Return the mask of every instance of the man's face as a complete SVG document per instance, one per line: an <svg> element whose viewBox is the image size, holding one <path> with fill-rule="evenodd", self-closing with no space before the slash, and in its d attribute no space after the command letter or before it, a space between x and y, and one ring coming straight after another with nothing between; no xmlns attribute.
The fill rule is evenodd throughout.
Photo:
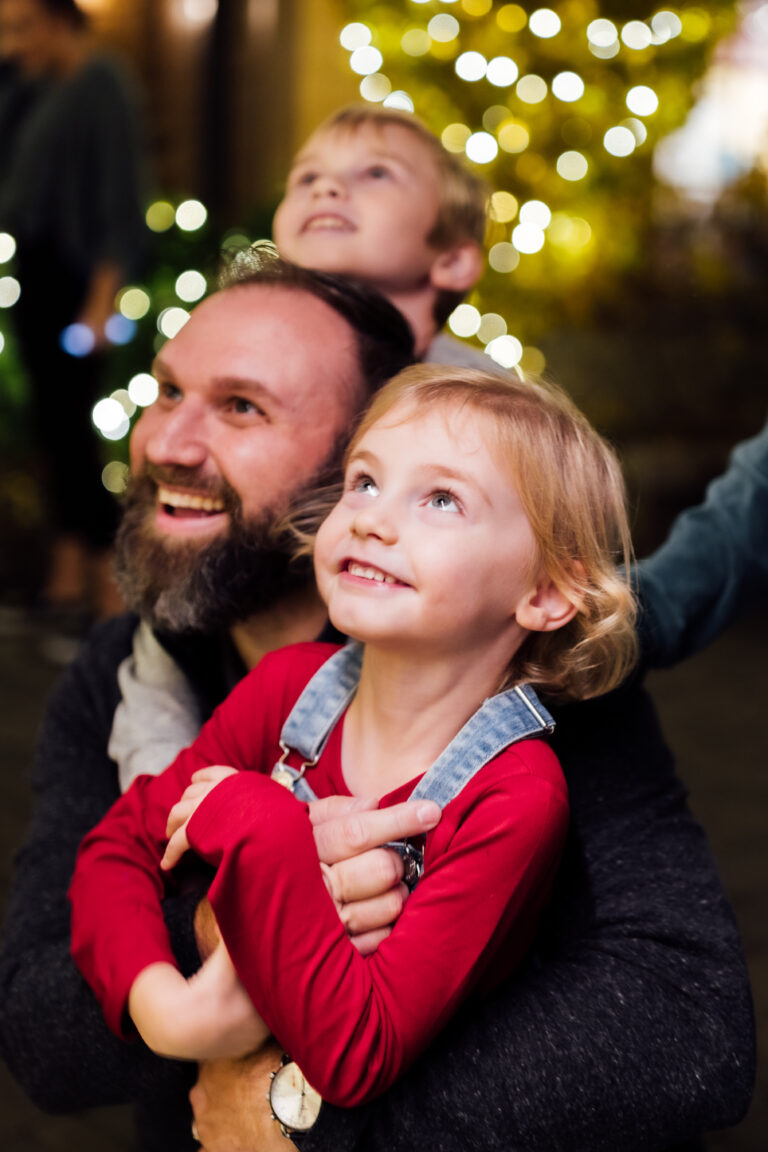
<svg viewBox="0 0 768 1152"><path fill-rule="evenodd" d="M282 256L302 266L359 277L380 290L384 295L410 290L429 281L430 270L440 253L427 240L437 220L439 201L439 178L429 150L407 126L364 124L352 129L332 129L316 133L298 155L290 172L285 195L276 212L273 228L275 241Z"/></svg>
<svg viewBox="0 0 768 1152"><path fill-rule="evenodd" d="M174 629L227 625L264 606L287 589L279 583L265 595L262 585L280 566L267 532L295 496L312 484L347 434L359 405L361 388L355 336L344 320L323 301L301 291L245 284L221 292L200 304L180 333L163 347L154 365L160 395L135 426L131 442L131 465L138 482L129 496L118 545L120 578L129 602L152 617L156 604L160 604L154 623ZM211 603L185 604L193 593ZM225 608L217 610L213 602L220 595Z"/></svg>
<svg viewBox="0 0 768 1152"><path fill-rule="evenodd" d="M24 72L35 74L47 71L51 66L61 28L61 23L36 0L0 0L0 52L4 58L11 60Z"/></svg>

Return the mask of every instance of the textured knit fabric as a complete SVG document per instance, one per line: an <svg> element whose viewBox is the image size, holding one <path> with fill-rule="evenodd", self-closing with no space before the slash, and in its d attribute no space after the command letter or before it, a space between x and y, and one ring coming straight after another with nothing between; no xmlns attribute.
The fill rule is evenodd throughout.
<svg viewBox="0 0 768 1152"><path fill-rule="evenodd" d="M768 581L768 421L759 435L738 445L732 454L728 469L708 486L704 503L679 515L665 543L638 567L638 589L643 609L640 632L644 657L650 666L669 666L703 647L761 595L764 599Z"/></svg>
<svg viewBox="0 0 768 1152"><path fill-rule="evenodd" d="M267 655L214 714L193 745L160 777L142 777L83 843L72 886L74 954L116 1031L122 1028L130 987L142 968L156 961L173 961L157 897L164 887L159 865L169 812L198 769L214 763L239 768L239 775L221 783L199 807L187 828L190 845L218 871L209 895L224 939L249 995L275 1035L325 1099L350 1106L384 1090L419 1053L475 987L489 988L515 968L532 942L540 911L551 889L567 826L567 794L556 758L543 740L523 740L485 765L444 810L439 826L426 837L424 876L391 934L370 958L361 957L347 936L322 878L306 807L267 775L280 757L280 728L309 680L339 647L305 643ZM348 795L341 764L342 716L306 780L317 796ZM416 779L383 796L382 807L408 797Z"/></svg>
<svg viewBox="0 0 768 1152"><path fill-rule="evenodd" d="M350 1111L325 1105L314 1131L300 1139L302 1152L461 1152L651 1152L740 1120L748 1105L754 1076L754 1033L747 976L738 936L703 834L689 812L649 699L634 685L615 695L559 711L556 747L569 787L571 822L565 857L534 955L520 974L487 1000L463 1010L398 1084L373 1103ZM35 774L35 811L27 842L15 866L0 966L0 1046L12 1071L39 1106L55 1111L139 1100L144 1152L191 1150L186 1092L193 1069L151 1057L141 1044L122 1044L108 1030L98 1005L71 959L67 891L79 842L119 795L116 767L105 754L118 694L117 667L130 653L137 618L124 616L101 627L55 693L44 722ZM221 645L189 639L173 652L201 694L204 711L227 689ZM191 901L165 902L177 955L192 963Z"/></svg>

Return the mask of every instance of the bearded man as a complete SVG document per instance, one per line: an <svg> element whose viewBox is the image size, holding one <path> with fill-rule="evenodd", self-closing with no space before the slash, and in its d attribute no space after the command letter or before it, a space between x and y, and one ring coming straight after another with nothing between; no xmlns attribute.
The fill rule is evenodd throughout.
<svg viewBox="0 0 768 1152"><path fill-rule="evenodd" d="M163 683L177 676L180 713L185 691L202 720L243 671L270 648L320 635L326 618L309 577L286 565L284 541L268 530L300 494L328 477L369 387L398 367L410 350L397 314L332 278L273 264L206 300L157 359L160 398L138 421L131 444L136 480L120 545L122 586L145 617L135 650L136 614L103 625L68 674L49 708L39 750L36 815L13 882L0 975L0 1041L11 1068L40 1106L57 1111L127 1101L137 1103L142 1152L194 1148L187 1093L196 1071L112 1038L70 958L66 893L78 843L119 793L121 685L133 693L132 660L147 658ZM687 808L650 701L635 683L609 697L559 709L555 746L568 780L573 824L556 892L530 962L490 998L468 1005L407 1075L378 1101L349 1112L323 1105L316 1123L303 1133L278 1126L265 1097L283 1054L273 1043L249 1060L206 1063L191 1093L196 1133L206 1152L262 1152L297 1145L308 1152L381 1152L412 1148L593 1152L634 1152L680 1145L708 1129L737 1122L748 1104L754 1065L750 996L738 936L704 839ZM352 813L312 812L318 852L346 927L365 952L396 919L405 895L400 858L376 845L430 829L440 817L432 805L408 805L379 812L374 803L356 801ZM194 971L207 931L197 889L166 898L166 919L182 971ZM162 737L149 730L141 744L162 763Z"/></svg>

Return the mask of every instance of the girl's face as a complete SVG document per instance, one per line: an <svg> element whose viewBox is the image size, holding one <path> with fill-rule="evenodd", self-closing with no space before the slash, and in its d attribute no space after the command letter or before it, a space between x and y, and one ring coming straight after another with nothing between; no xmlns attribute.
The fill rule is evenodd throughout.
<svg viewBox="0 0 768 1152"><path fill-rule="evenodd" d="M401 403L367 431L357 444L347 465L344 495L320 528L314 552L318 585L334 625L352 637L383 647L418 647L419 652L460 654L508 642L512 652L525 634L515 617L517 606L535 591L537 551L533 533L512 481L494 460L491 417L447 404L423 410Z"/></svg>

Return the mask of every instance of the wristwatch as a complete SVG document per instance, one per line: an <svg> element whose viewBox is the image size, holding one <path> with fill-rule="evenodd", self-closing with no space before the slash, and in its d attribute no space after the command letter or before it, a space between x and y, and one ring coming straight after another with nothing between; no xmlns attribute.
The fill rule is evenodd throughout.
<svg viewBox="0 0 768 1152"><path fill-rule="evenodd" d="M319 1116L322 1100L318 1092L310 1086L297 1064L288 1055L284 1054L279 1068L271 1074L268 1098L273 1118L279 1123L283 1135L289 1138L293 1133L306 1132L312 1128Z"/></svg>

